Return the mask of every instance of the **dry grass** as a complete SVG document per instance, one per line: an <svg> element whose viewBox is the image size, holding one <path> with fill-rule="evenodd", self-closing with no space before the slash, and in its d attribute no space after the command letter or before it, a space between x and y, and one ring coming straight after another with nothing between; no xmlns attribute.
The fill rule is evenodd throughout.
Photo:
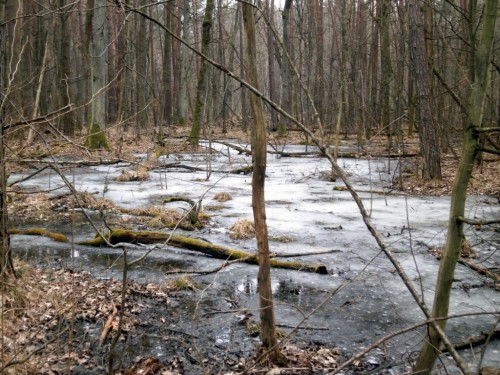
<svg viewBox="0 0 500 375"><path fill-rule="evenodd" d="M233 239L249 239L254 237L255 235L255 227L254 222L246 219L242 219L244 220L237 221L235 224L234 223L230 229L231 230L230 237Z"/></svg>
<svg viewBox="0 0 500 375"><path fill-rule="evenodd" d="M77 193L77 200L73 194L69 194L58 197L49 197L46 193L41 193L30 195L23 194L13 195L9 207L9 214L18 217L26 219L30 218L41 219L46 219L55 214L51 211L65 211L69 209L73 209L86 208L92 210L116 210L116 206L108 199L100 198L88 192Z"/></svg>
<svg viewBox="0 0 500 375"><path fill-rule="evenodd" d="M213 199L219 202L225 202L231 200L232 200L232 196L227 192L220 192L216 194L215 195Z"/></svg>
<svg viewBox="0 0 500 375"><path fill-rule="evenodd" d="M187 230L193 230L199 227L192 224L184 212L178 209L172 209L159 206L151 206L146 208L128 209L123 208L117 209L123 214L128 216L122 216L118 224L121 226L126 225L144 225L149 228L172 228L178 226L182 229ZM210 220L210 216L201 211L198 216L201 225L205 225Z"/></svg>
<svg viewBox="0 0 500 375"><path fill-rule="evenodd" d="M123 170L122 173L114 180L121 182L143 181L147 181L150 177L149 172L147 168L143 166L139 166L133 170Z"/></svg>
<svg viewBox="0 0 500 375"><path fill-rule="evenodd" d="M166 284L167 287L169 291L187 291L191 290L195 291L200 289L200 286L191 279L190 277L184 276L185 277L181 277L169 280Z"/></svg>

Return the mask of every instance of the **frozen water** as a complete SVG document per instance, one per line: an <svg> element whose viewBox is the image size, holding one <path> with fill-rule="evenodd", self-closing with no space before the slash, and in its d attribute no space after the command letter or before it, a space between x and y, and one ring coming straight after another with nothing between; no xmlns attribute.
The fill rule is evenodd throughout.
<svg viewBox="0 0 500 375"><path fill-rule="evenodd" d="M295 324L302 320L302 313L312 311L326 298L326 303L307 320L306 324L312 326L327 326L330 330L314 332L317 338L353 350L386 334L423 320L423 315L389 262L380 251L361 219L358 209L348 192L334 190L342 182L329 180L331 168L326 160L316 156L300 157L282 157L270 154L268 158L266 186L267 220L269 228L271 251L284 254L301 253L301 261L325 263L331 273L327 276L273 269L273 291L277 302L276 311L278 321ZM239 219L252 219L250 175L229 173L234 169L250 165L251 157L212 141L213 154L171 154L160 158L160 167L150 172L151 179L140 182L118 182L114 180L129 165L101 166L65 171L67 177L79 191L92 192L125 207L143 207L160 203L165 196L182 194L194 200L202 200L212 217L210 226L194 234L215 243L255 251L255 240L231 240L228 229ZM432 301L439 263L428 247L444 246L450 201L449 197L419 197L361 192L361 197L375 224L430 307ZM500 311L499 293L493 288L484 286L487 280L466 267L458 264L452 293L451 314ZM340 159L339 163L348 173L356 188L362 191L390 191L393 179L397 173L397 161L379 160ZM142 266L133 269L130 276L143 280L160 280L164 277L162 272L170 267L211 269L221 262L193 253L174 249L168 252L154 251ZM256 266L237 264L223 270L213 282L212 288L228 286L250 308L257 308L256 291ZM92 264L94 271L105 277L116 275L120 272L120 255L113 250L98 250L76 247L74 261ZM486 266L499 268L500 258L498 233L485 228L480 232L466 225L468 237ZM43 253L42 257L64 259L71 255L63 245L24 236L13 236L14 250L27 256ZM492 328L496 318L489 314L450 320L449 334L457 340ZM499 218L500 206L493 198L469 196L467 202L468 216L475 219ZM59 189L51 194L59 194L66 189L60 177L50 170L22 183L23 188L30 191ZM419 350L424 329L396 337L388 343L388 352L397 355ZM499 342L493 342L485 358L490 365L500 366L500 358L494 355L500 348ZM217 192L229 192L234 199L222 203L212 200ZM304 152L306 146L285 146L286 152ZM91 229L86 229L79 236L92 236ZM335 291L342 283L350 283L343 290ZM378 362L381 358L372 355L368 361ZM185 166L199 168L203 171L189 171ZM12 175L10 182L19 179L22 175ZM321 251L332 251L325 254L307 255ZM144 250L137 249L134 256L140 256ZM291 241L278 241L284 237ZM227 340L223 335L218 340Z"/></svg>

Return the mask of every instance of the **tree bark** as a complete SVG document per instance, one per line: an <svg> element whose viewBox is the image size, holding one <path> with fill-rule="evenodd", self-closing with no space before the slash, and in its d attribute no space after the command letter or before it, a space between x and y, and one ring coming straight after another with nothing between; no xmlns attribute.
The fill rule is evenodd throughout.
<svg viewBox="0 0 500 375"><path fill-rule="evenodd" d="M282 106L285 111L292 114L292 100L293 96L292 75L292 70L288 58L284 57L282 60L282 69L281 73L282 79ZM290 29L290 17L292 4L292 0L286 0L284 6L282 14L283 32L283 43L285 51L283 52L290 54L291 52ZM280 121L280 126L278 130L280 134L284 134L286 130L286 126L289 122L285 117Z"/></svg>
<svg viewBox="0 0 500 375"><path fill-rule="evenodd" d="M179 120L182 124L186 121L186 117L188 112L189 106L188 84L189 60L190 51L185 45L181 45L181 66L180 89L178 101L179 115ZM183 13L182 34L185 41L189 40L190 28L191 21L190 8L190 0L184 0L183 5Z"/></svg>
<svg viewBox="0 0 500 375"><path fill-rule="evenodd" d="M106 0L88 0L87 5L88 9L87 32L92 33L86 37L90 40L89 46L92 50L88 52L91 57L91 74L90 80L92 99L91 107L89 135L85 144L91 149L96 149L101 148L110 149L105 131L106 127L106 92L105 88L107 83L107 65L106 61L107 41Z"/></svg>
<svg viewBox="0 0 500 375"><path fill-rule="evenodd" d="M138 17L138 29L135 36L135 66L136 72L135 76L136 111L136 135L138 140L140 138L141 132L147 124L148 118L148 111L149 89L147 81L148 38L147 33L147 20L143 17ZM137 6L140 2L136 2Z"/></svg>
<svg viewBox="0 0 500 375"><path fill-rule="evenodd" d="M208 64L205 59L201 59L198 77L198 85L194 111L193 123L189 137L189 142L193 145L198 145L201 129L200 122L201 124L201 117L204 106L204 100L206 89L206 77L208 66ZM202 27L202 32L201 51L204 55L208 55L209 46L211 37L211 31L213 20L213 12L215 5L214 0L207 0Z"/></svg>
<svg viewBox="0 0 500 375"><path fill-rule="evenodd" d="M465 238L463 227L464 223L460 218L465 216L465 205L468 186L479 147L479 130L482 125L482 120L486 95L489 82L489 72L490 58L494 39L499 0L485 0L484 20L476 56L473 87L469 105L468 125L464 135L464 145L453 187L448 228L447 240L442 255L436 286L432 317L446 317L448 313L452 286L456 264L459 258L462 245ZM440 346L441 341L435 330L429 326L428 334L415 366L415 372L422 374L430 374L438 354L437 350ZM442 319L438 324L444 329L447 321Z"/></svg>
<svg viewBox="0 0 500 375"><path fill-rule="evenodd" d="M68 20L71 13L66 9L60 11L59 20L60 32L58 36L60 39L60 44L58 60L58 90L57 90L59 101L58 99L59 108L65 107L71 103L71 96L70 84L72 76L71 72L70 53L71 35ZM75 125L75 116L74 111L69 111L58 119L59 128L67 135L74 135ZM58 0L58 6L61 10L66 4L67 0Z"/></svg>
<svg viewBox="0 0 500 375"><path fill-rule="evenodd" d="M277 342L270 269L270 259L264 194L265 182L266 160L267 153L266 130L261 99L253 93L250 96L250 103L253 116L252 137L252 154L253 164L252 187L252 204L257 241L259 265L258 280L259 300L260 304L261 336L263 347L269 351L269 360L273 363L281 361L281 355ZM246 37L245 64L248 82L258 90L258 79L256 63L255 23L253 13L253 7L249 4L243 2L242 7L245 33Z"/></svg>
<svg viewBox="0 0 500 375"><path fill-rule="evenodd" d="M417 104L417 119L419 128L420 148L423 164L422 173L422 177L427 180L442 178L441 169L441 155L438 129L433 118L431 99L430 80L429 67L425 44L423 18L419 6L420 2L416 0L409 0L410 48L413 63L413 72L416 86Z"/></svg>
<svg viewBox="0 0 500 375"><path fill-rule="evenodd" d="M390 92L392 75L390 43L389 30L389 24L390 0L382 0L381 9L381 14L380 18L381 26L381 83L381 93L382 115L382 127L387 135L389 152L392 150L392 136L393 134L391 122Z"/></svg>
<svg viewBox="0 0 500 375"><path fill-rule="evenodd" d="M275 11L274 6L274 0L267 0L266 3L267 12L267 16L269 20L269 24L265 26L267 26L267 45L268 69L269 91L269 96L272 101L277 102L278 95L276 87L275 76L275 45L274 41L273 34L271 27L274 27L274 15ZM271 130L276 132L278 121L278 114L275 110L271 109Z"/></svg>
<svg viewBox="0 0 500 375"><path fill-rule="evenodd" d="M173 49L172 37L165 31L164 36L165 40L163 50L163 102L162 104L163 108L163 121L168 127L172 122L173 100L172 87ZM173 7L170 1L168 4L164 4L164 21L166 26L170 29L172 28L172 18ZM163 123L159 125L163 127Z"/></svg>
<svg viewBox="0 0 500 375"><path fill-rule="evenodd" d="M8 219L6 190L7 178L5 166L5 148L4 144L5 140L4 134L5 116L5 108L6 100L5 95L6 91L4 86L5 70L7 60L6 55L7 48L4 38L4 32L6 27L5 18L5 8L6 0L0 0L0 281L3 281L8 277L15 274L14 268L11 257L9 235L7 229ZM3 282L0 288L2 291L4 287Z"/></svg>

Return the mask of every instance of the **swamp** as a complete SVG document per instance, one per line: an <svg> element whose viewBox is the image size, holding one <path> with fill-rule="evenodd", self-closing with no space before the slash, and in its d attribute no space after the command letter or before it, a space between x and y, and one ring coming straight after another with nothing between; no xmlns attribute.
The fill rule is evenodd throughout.
<svg viewBox="0 0 500 375"><path fill-rule="evenodd" d="M7 296L6 305L22 305L27 311L16 331L7 329L3 338L6 357L20 361L18 373L62 373L69 368L73 374L105 374L111 361L120 373L205 374L268 373L277 374L334 373L341 364L351 359L351 364L337 372L343 374L408 374L425 334L425 318L389 260L383 254L363 222L356 204L315 146L293 143L269 144L265 192L271 259L301 265L298 269L272 268L272 287L279 341L288 363L280 369L272 369L257 361L260 336L257 266L246 262L256 251L251 202L250 145L235 139L205 140L194 150L183 150L183 139L172 139L161 151L137 152L126 158L99 158L92 163L70 152L33 162L8 177L13 197L10 203L11 246L20 275L18 296ZM367 157L349 140L339 145L338 164L345 170L382 236L426 301L431 305L441 250L445 241L450 199L444 186L420 186L407 183L415 160L380 156ZM498 227L471 225L465 230L470 249L463 253L456 270L447 333L473 368L500 368L500 344L498 340L499 278L498 269L500 264ZM489 191L467 196L467 217L490 221L499 217L498 180L481 185ZM176 236L200 242L205 247L216 247L246 254L240 258L211 256L176 241ZM460 373L445 351L436 367L450 374ZM107 232L118 229L129 234L113 242ZM305 266L321 264L324 272L315 272ZM111 242L108 247L97 231ZM489 165L494 175L498 163ZM400 189L402 181L412 189Z"/></svg>

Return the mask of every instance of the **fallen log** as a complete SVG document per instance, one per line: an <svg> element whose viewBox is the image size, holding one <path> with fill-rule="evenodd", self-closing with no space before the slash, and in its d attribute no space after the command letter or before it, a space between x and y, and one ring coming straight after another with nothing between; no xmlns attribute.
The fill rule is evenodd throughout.
<svg viewBox="0 0 500 375"><path fill-rule="evenodd" d="M163 232L147 231L137 231L120 229L116 229L104 234L106 238L111 244L126 243L140 243L144 244L163 243L178 247L200 252L218 259L231 260L235 260L239 259L246 263L253 264L258 264L258 259L257 255L244 251L213 244L203 240L177 235L172 235ZM326 266L322 264L308 264L300 262L287 262L271 259L271 266L277 268L281 268L324 274L328 273ZM96 237L92 239L79 242L80 245L97 246L106 246L106 242L100 235L96 235Z"/></svg>
<svg viewBox="0 0 500 375"><path fill-rule="evenodd" d="M50 232L43 228L37 228L19 229L13 228L8 230L9 234L32 235L45 236L55 241L60 242L69 242L68 238L64 235L60 233Z"/></svg>

